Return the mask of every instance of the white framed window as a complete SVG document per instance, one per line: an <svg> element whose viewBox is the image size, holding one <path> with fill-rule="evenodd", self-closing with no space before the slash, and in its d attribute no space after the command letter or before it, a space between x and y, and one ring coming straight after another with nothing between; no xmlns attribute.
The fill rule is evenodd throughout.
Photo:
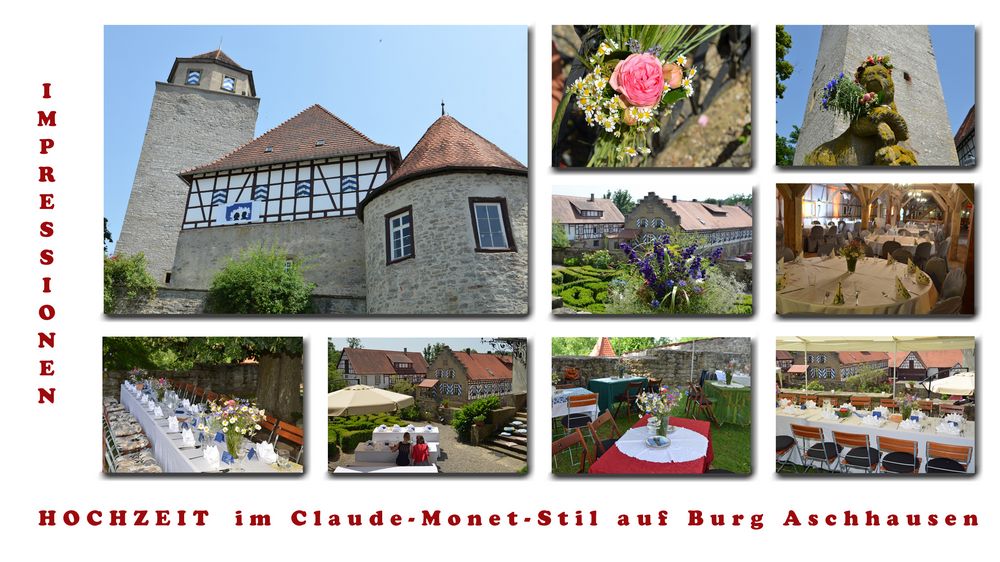
<svg viewBox="0 0 1000 562"><path fill-rule="evenodd" d="M235 85L236 79L230 76L225 75L223 79L221 87L223 91L231 92L235 92Z"/></svg>
<svg viewBox="0 0 1000 562"><path fill-rule="evenodd" d="M202 71L199 69L188 69L185 82L186 85L191 85L195 86L200 85L201 75Z"/></svg>
<svg viewBox="0 0 1000 562"><path fill-rule="evenodd" d="M386 216L386 262L390 264L414 257L414 245L412 211L412 207L407 207Z"/></svg>
<svg viewBox="0 0 1000 562"><path fill-rule="evenodd" d="M470 198L469 201L477 252L516 251L510 228L505 199L501 198Z"/></svg>

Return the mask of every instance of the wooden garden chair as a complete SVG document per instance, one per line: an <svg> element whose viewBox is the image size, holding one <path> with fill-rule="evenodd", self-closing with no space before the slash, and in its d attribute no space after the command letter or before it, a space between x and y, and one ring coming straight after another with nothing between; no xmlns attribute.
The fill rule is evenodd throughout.
<svg viewBox="0 0 1000 562"><path fill-rule="evenodd" d="M587 424L596 448L596 457L599 458L622 436L613 417L610 412L607 410L594 421ZM603 440L599 437L599 432L603 427L609 425L611 428L611 437Z"/></svg>
<svg viewBox="0 0 1000 562"><path fill-rule="evenodd" d="M971 463L973 448L969 446L946 444L928 441L926 445L926 451L928 459L926 467L926 473L945 473L950 474L967 473L968 467Z"/></svg>
<svg viewBox="0 0 1000 562"><path fill-rule="evenodd" d="M880 452L887 452L882 457L879 471L899 474L918 474L922 461L918 456L918 443L914 441L881 436L877 436L877 447Z"/></svg>
<svg viewBox="0 0 1000 562"><path fill-rule="evenodd" d="M569 451L571 464L573 461L573 447L579 446L581 450L580 463L577 473L582 474L586 473L586 466L590 456L590 452L580 429L576 429L574 432L557 440L552 442L552 450L553 466L557 465L557 459L559 454L565 451Z"/></svg>

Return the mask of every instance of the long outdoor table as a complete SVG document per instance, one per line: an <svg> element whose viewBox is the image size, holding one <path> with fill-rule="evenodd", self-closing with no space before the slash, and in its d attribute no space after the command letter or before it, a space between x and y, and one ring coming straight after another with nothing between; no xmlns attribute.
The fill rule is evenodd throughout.
<svg viewBox="0 0 1000 562"><path fill-rule="evenodd" d="M751 424L751 388L735 382L731 385L715 381L709 381L703 387L707 397L714 400L714 412L717 419L721 422L746 426Z"/></svg>
<svg viewBox="0 0 1000 562"><path fill-rule="evenodd" d="M824 441L834 441L833 431L837 431L869 435L870 447L877 448L877 436L909 440L918 442L918 455L922 460L920 472L925 472L927 460L927 443L932 442L973 447L973 456L968 469L969 473L975 473L975 422L965 421L962 435L953 435L935 432L935 428L943 419L926 417L920 430L901 429L898 423L887 421L880 427L864 425L859 417L853 415L845 419L829 420L823 417L822 408L800 410L794 415L787 414L779 407L776 411L776 434L792 436L791 424L820 427L824 433ZM789 460L793 463L802 465L802 460L794 449Z"/></svg>
<svg viewBox="0 0 1000 562"><path fill-rule="evenodd" d="M209 436L205 436L208 441L198 443L202 447L182 450L181 433L169 433L166 416L158 421L148 409L122 384L119 402L135 417L149 439L154 455L164 472L175 473L190 473L219 472L209 468L203 454L206 445L214 443ZM275 466L263 462L256 455L253 460L242 462L243 472L268 473L302 472L302 466L292 462L291 469L279 469ZM236 464L230 465L222 463L219 470L230 469L231 473L238 469ZM217 443L220 453L225 452L225 444ZM194 430L196 436L198 431Z"/></svg>
<svg viewBox="0 0 1000 562"><path fill-rule="evenodd" d="M411 443L416 443L416 436L423 436L426 443L435 443L440 441L440 431L438 427L421 425L416 427L400 427L397 431L394 427L378 428L374 428L372 436L372 440L378 442L392 443L401 442L405 433L410 433Z"/></svg>
<svg viewBox="0 0 1000 562"><path fill-rule="evenodd" d="M621 452L616 445L607 450L603 455L593 462L589 470L590 474L698 474L705 473L709 468L714 457L713 452L711 434L711 427L709 422L684 418L670 417L670 425L688 429L704 436L707 440L707 448L704 456L694 460L685 462L652 462L638 459L627 455ZM632 429L645 428L648 416L644 416L634 425Z"/></svg>
<svg viewBox="0 0 1000 562"><path fill-rule="evenodd" d="M367 442L358 444L354 452L356 461L360 463L394 463L398 453L390 450L390 443L373 441L371 445ZM439 455L439 443L428 443L428 460L432 463L436 463Z"/></svg>
<svg viewBox="0 0 1000 562"><path fill-rule="evenodd" d="M384 474L388 473L395 474L412 474L431 473L436 474L439 472L437 466L433 465L429 466L363 466L335 467L334 474L373 473Z"/></svg>
<svg viewBox="0 0 1000 562"><path fill-rule="evenodd" d="M598 393L598 403L599 411L609 410L614 402L616 396L623 394L627 387L629 382L636 381L642 381L644 390L648 383L648 379L644 377L634 377L616 378L606 377L608 378L590 379L588 386L589 390Z"/></svg>

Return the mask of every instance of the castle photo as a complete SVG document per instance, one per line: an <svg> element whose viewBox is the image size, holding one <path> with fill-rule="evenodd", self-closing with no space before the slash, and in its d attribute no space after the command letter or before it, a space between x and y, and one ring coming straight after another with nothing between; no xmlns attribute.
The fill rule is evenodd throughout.
<svg viewBox="0 0 1000 562"><path fill-rule="evenodd" d="M105 314L525 315L528 303L527 30L523 27L308 27L143 28L109 26L106 33L106 83L128 82L129 97L108 87L106 225L105 292ZM506 72L482 74L475 89L443 68L401 69L392 60L398 49L459 49L455 63L476 61ZM197 54L206 45L185 39L213 33L225 38L223 46ZM139 118L151 93L144 134L138 153ZM133 73L140 53L150 57Z"/></svg>

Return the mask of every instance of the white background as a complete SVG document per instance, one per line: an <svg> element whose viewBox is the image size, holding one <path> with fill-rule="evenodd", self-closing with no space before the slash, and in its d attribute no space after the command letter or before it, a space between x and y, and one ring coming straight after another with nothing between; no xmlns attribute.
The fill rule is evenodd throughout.
<svg viewBox="0 0 1000 562"><path fill-rule="evenodd" d="M340 2L167 2L32 2L6 6L3 31L2 152L5 178L4 358L3 524L5 558L116 557L248 557L367 559L456 557L473 559L646 557L849 556L928 559L938 554L965 557L996 541L996 468L991 465L990 344L996 303L989 280L998 274L990 220L996 197L986 178L997 165L986 151L994 126L985 92L991 92L994 12L972 3L909 2L903 5L806 3L770 7L760 2L646 3L583 2ZM237 320L175 319L110 321L101 316L102 118L102 29L103 24L196 24L503 23L531 25L532 314L528 319L422 320L337 319ZM549 475L548 384L551 336L751 336L756 340L755 371L764 382L770 379L775 334L848 334L961 334L979 337L978 475L970 479L778 479L773 473L770 385L761 381L755 394L753 476L740 479L554 479ZM555 23L633 23L638 20L654 23L728 23L754 26L754 167L748 172L556 173L549 168L550 26ZM775 23L977 24L979 49L978 166L973 172L800 171L779 173L773 166L773 32ZM299 335L307 337L307 475L299 478L106 478L100 472L101 337L107 335ZM409 336L416 333L441 337L519 335L531 338L532 474L522 478L330 479L325 470L325 337ZM775 181L976 182L979 240L979 315L973 320L783 320L775 317L772 284L773 188ZM552 184L593 185L597 191L627 183L667 195L676 181L688 186L728 184L735 193L755 185L758 250L756 313L751 319L699 320L552 319L549 314L549 195ZM599 510L600 528L522 526L515 528L399 529L291 527L286 514L297 508L343 514L383 510L417 516L422 508L467 513ZM42 509L209 509L209 535L187 528L37 528L37 510ZM824 528L782 528L787 509L825 514L872 509L881 513L977 513L979 528ZM765 514L765 529L686 527L687 509L718 513ZM38 359L55 358L56 405L36 405ZM616 514L670 510L668 528L615 528ZM38 211L37 165L55 166L56 211ZM231 513L237 509L273 514L271 531L231 527ZM46 132L36 127L37 109L58 110L58 127ZM58 332L55 350L38 350L36 333L44 328ZM37 318L36 309L47 302L58 310L51 328ZM37 139L45 132L57 140L52 155L39 156ZM47 242L38 236L38 223L48 219L56 222L56 236ZM38 253L45 246L55 250L56 264L39 266ZM40 82L53 82L53 100L40 100ZM41 276L53 276L53 294L41 295ZM448 64L421 56L399 64ZM471 80L490 69L461 69Z"/></svg>

